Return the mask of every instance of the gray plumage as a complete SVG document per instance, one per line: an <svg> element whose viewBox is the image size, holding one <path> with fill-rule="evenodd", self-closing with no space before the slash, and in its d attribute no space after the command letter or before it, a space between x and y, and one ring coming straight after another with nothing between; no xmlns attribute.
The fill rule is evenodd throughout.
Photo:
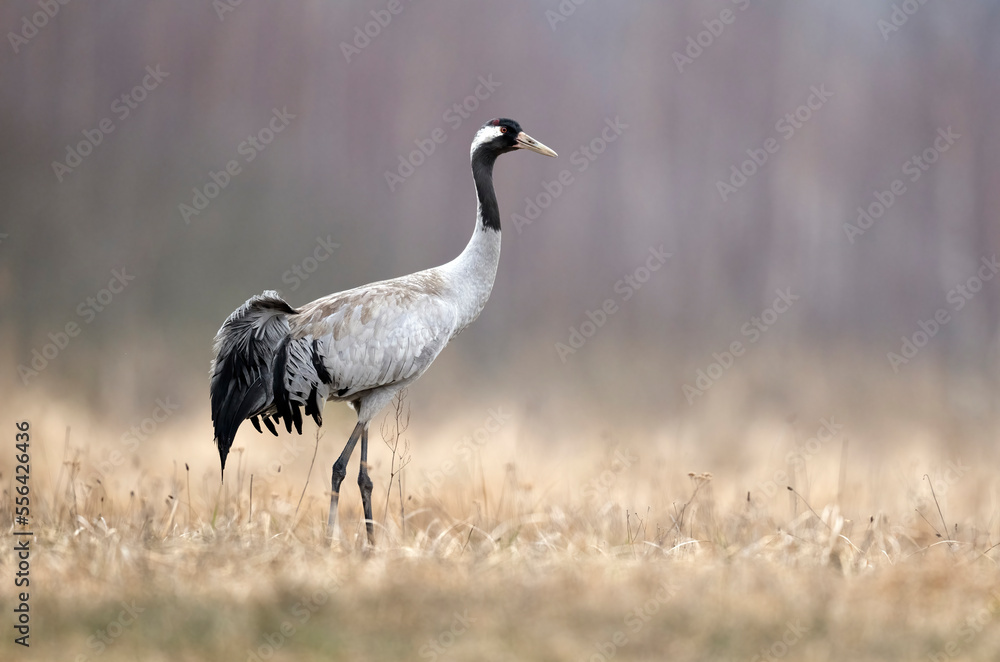
<svg viewBox="0 0 1000 662"><path fill-rule="evenodd" d="M251 298L225 322L215 338L215 358L212 371L213 418L216 422L222 464L241 421L260 417L283 421L287 429L301 431L301 408L322 425L321 410L327 400L354 403L360 420L369 421L401 389L421 375L456 334L477 317L484 306L494 279L499 255L499 234L494 232L478 230L466 251L452 263L411 275L371 284L324 297L295 310L273 290ZM470 287L462 283L468 278L486 287Z"/></svg>
<svg viewBox="0 0 1000 662"><path fill-rule="evenodd" d="M461 255L445 265L394 279L382 281L323 297L295 310L273 290L251 298L225 321L215 337L210 389L213 421L222 468L241 422L249 419L260 432L260 420L276 435L275 422L301 433L303 413L322 425L322 411L327 400L349 402L358 413L358 424L333 471L330 525L334 523L339 487L355 442L362 440L361 484L369 541L373 541L370 501L371 482L367 475L367 431L370 420L403 388L421 376L449 342L479 315L492 289L500 254L500 218L492 183L492 165L498 155L522 147L555 157L555 153L523 133L512 120L493 120L478 131L472 147L471 161L480 206L472 238Z"/></svg>

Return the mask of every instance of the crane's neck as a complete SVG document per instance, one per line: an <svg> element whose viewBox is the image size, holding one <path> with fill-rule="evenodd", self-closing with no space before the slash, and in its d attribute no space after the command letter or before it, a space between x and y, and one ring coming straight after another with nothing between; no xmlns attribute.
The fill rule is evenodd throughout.
<svg viewBox="0 0 1000 662"><path fill-rule="evenodd" d="M498 266L501 244L500 216L492 179L492 171L496 155L476 153L472 159L472 168L478 199L478 209L476 223L471 239L460 255L442 268L448 275L455 304L459 312L459 323L455 333L459 332L478 317L490 296Z"/></svg>
<svg viewBox="0 0 1000 662"><path fill-rule="evenodd" d="M477 152L472 159L472 170L479 202L476 229L492 230L499 234L501 229L498 205L493 184L493 171L496 155L483 155Z"/></svg>

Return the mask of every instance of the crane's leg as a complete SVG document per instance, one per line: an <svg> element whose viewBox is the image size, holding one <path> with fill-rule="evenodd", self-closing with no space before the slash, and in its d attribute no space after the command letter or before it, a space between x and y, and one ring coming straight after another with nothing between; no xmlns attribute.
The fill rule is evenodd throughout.
<svg viewBox="0 0 1000 662"><path fill-rule="evenodd" d="M332 471L332 488L327 535L331 539L335 537L340 486L346 475L346 467L358 440L366 430L360 421L354 429L341 454L333 466Z"/></svg>
<svg viewBox="0 0 1000 662"><path fill-rule="evenodd" d="M368 472L367 454L368 448L368 429L365 425L361 438L361 453L360 468L358 482L361 493L368 541L370 545L374 546L373 520L371 500L371 496L373 485Z"/></svg>

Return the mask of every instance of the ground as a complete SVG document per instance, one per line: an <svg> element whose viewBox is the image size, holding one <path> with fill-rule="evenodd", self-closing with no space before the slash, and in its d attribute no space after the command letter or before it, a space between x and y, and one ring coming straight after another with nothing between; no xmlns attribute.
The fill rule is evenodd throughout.
<svg viewBox="0 0 1000 662"><path fill-rule="evenodd" d="M996 480L977 451L959 448L953 456L905 447L872 453L852 449L835 419L801 425L808 432L762 447L750 438L785 434L744 425L745 443L727 462L712 460L717 450L698 452L680 430L637 441L609 437L599 451L560 454L559 471L529 459L510 462L517 434L499 424L489 438L441 433L460 442L423 445L439 451L416 451L425 433L403 432L395 453L372 432L377 546L365 546L357 488L349 477L341 501L342 530L331 545L325 532L328 460L340 447L328 437L264 437L242 431L222 485L213 446L183 426L160 430L161 442L147 453L127 453L128 438L80 431L61 439L56 415L33 420L30 571L30 648L14 644L13 583L19 560L12 542L2 547L4 632L0 652L4 660L770 660L995 660L1000 647ZM3 525L8 532L22 529L11 519L17 487L11 458L4 458ZM327 426L348 431L350 422L333 420Z"/></svg>

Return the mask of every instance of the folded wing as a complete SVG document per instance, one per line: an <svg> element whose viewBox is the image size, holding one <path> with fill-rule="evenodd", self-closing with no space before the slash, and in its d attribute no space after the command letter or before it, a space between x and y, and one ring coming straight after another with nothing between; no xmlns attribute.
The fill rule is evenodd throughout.
<svg viewBox="0 0 1000 662"><path fill-rule="evenodd" d="M301 432L301 407L320 424L323 404L327 399L353 401L370 390L415 379L428 367L447 344L456 328L457 312L436 293L440 283L427 274L415 274L409 277L387 281L332 295L310 303L289 319L288 337L278 349L275 359L273 388L275 417L284 417L287 430L294 426Z"/></svg>

